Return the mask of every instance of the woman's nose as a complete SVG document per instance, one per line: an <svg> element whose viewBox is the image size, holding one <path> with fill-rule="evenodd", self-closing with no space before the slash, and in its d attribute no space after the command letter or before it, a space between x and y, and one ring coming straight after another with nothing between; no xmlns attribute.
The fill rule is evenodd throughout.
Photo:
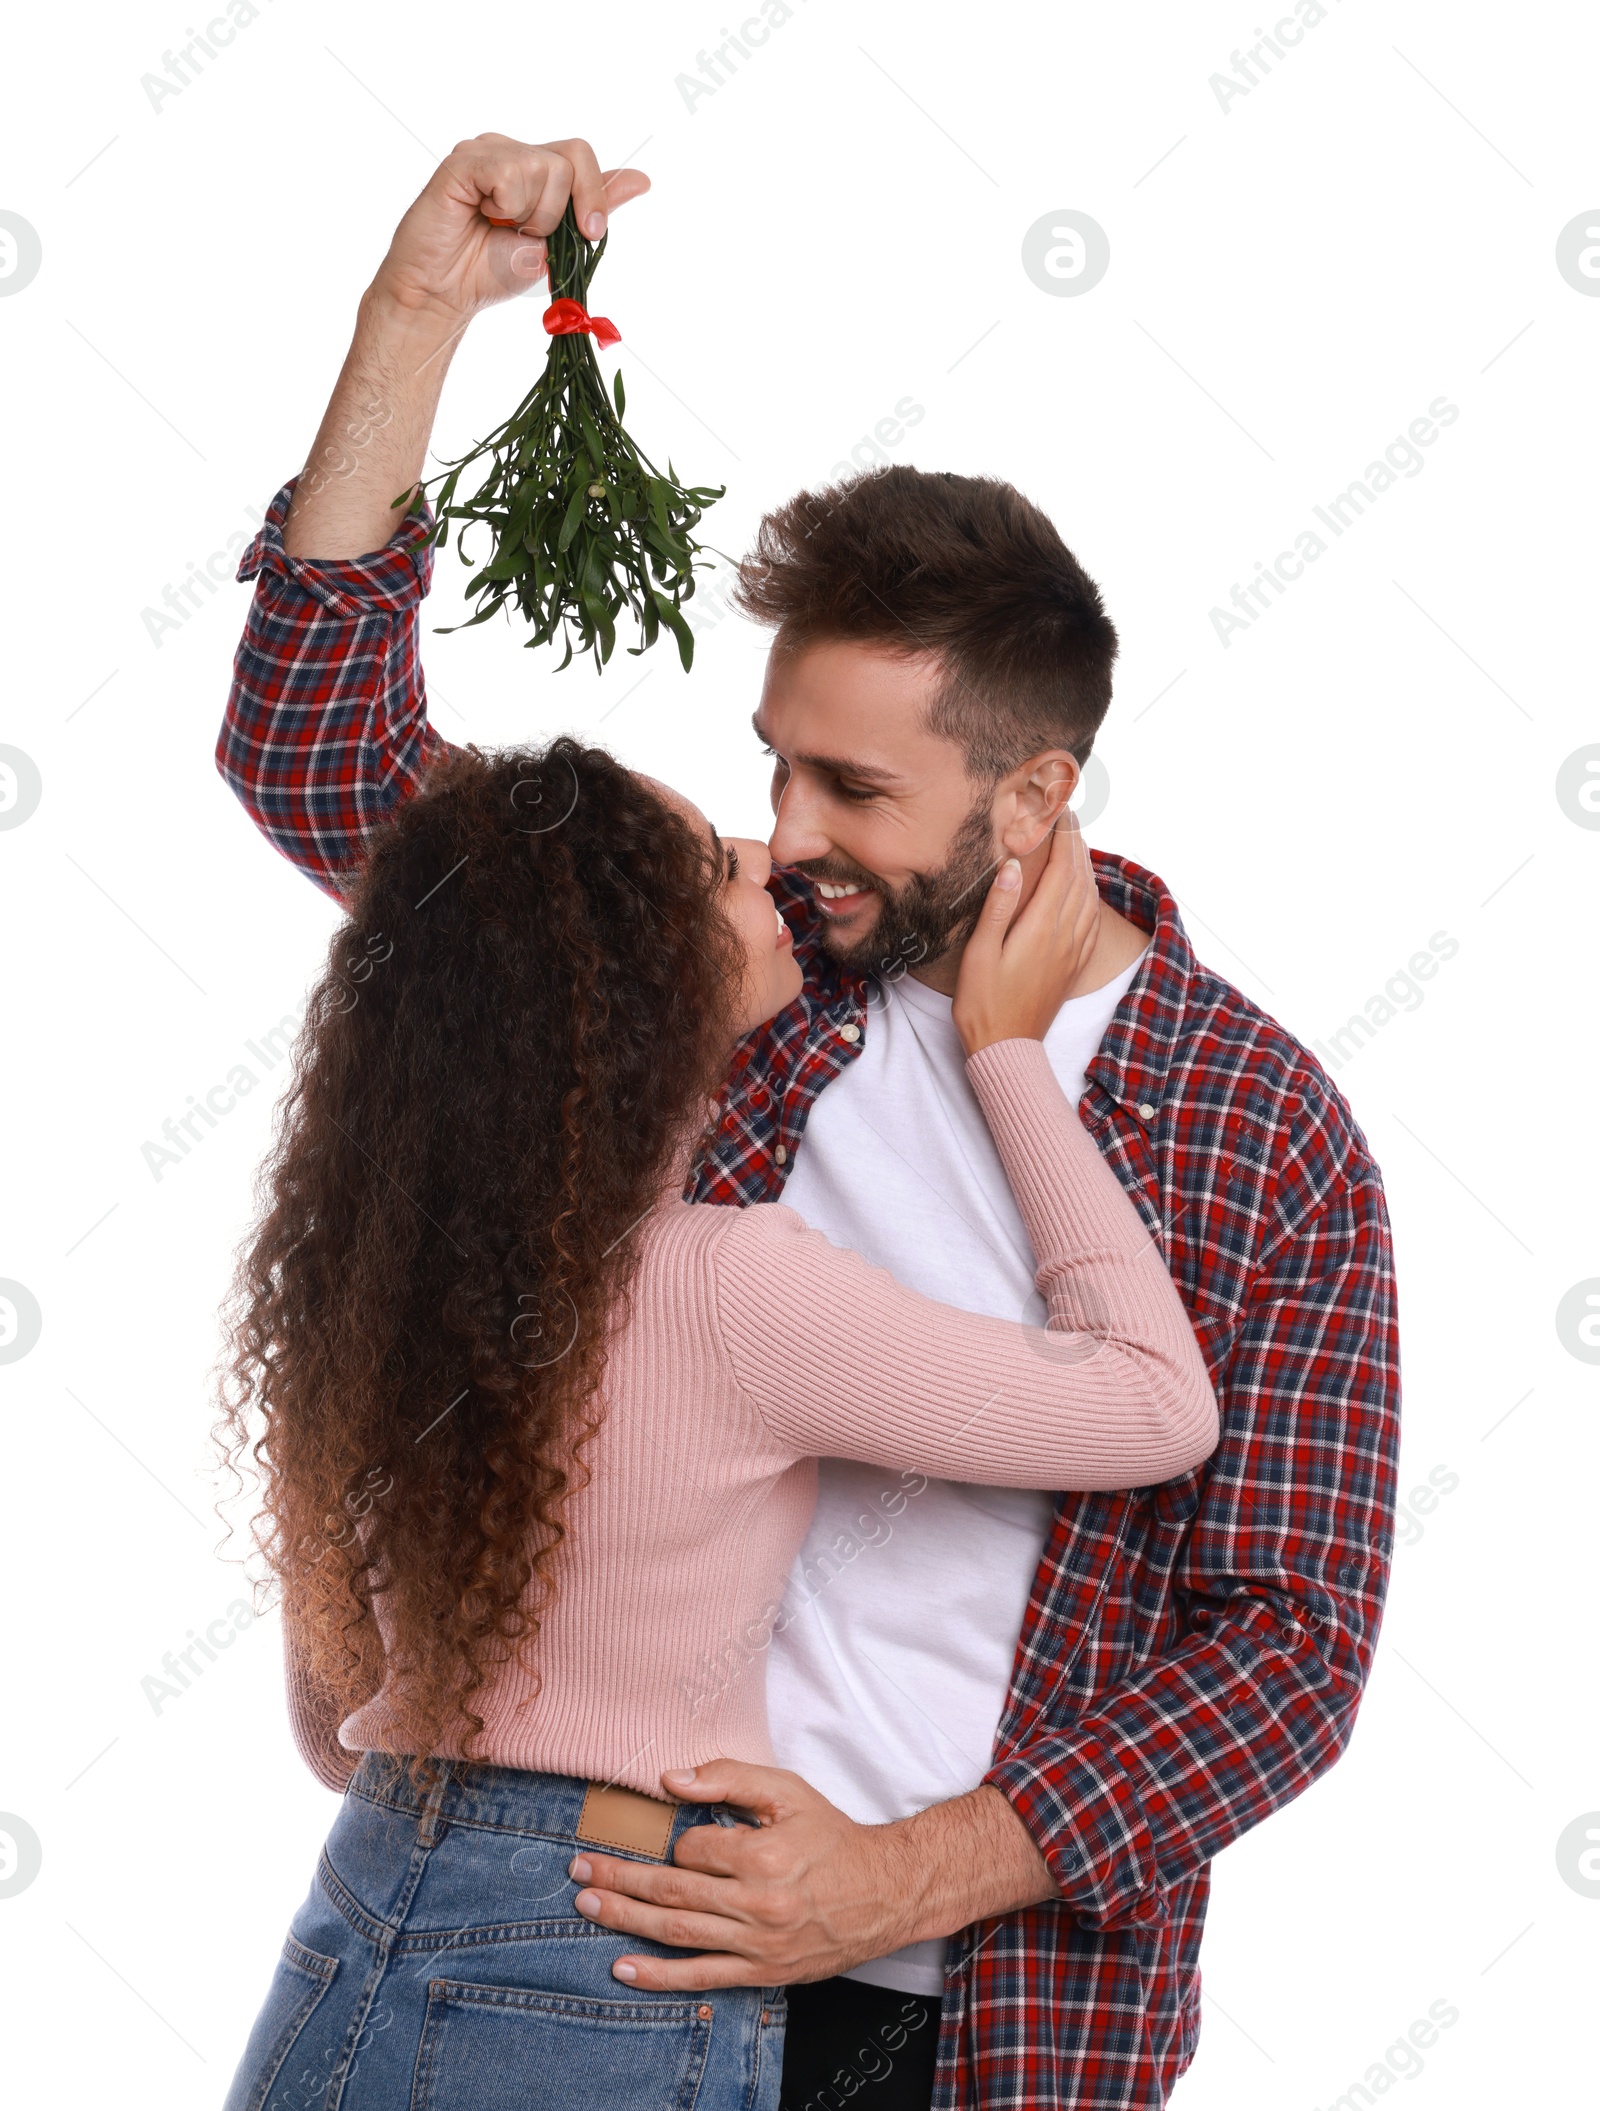
<svg viewBox="0 0 1600 2111"><path fill-rule="evenodd" d="M736 839L741 875L754 880L757 884L764 885L771 874L772 861L768 845L757 839Z"/></svg>

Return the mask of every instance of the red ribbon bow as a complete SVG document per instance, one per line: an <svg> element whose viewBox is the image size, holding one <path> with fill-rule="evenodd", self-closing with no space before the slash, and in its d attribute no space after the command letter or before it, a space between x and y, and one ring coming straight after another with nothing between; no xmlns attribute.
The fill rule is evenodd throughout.
<svg viewBox="0 0 1600 2111"><path fill-rule="evenodd" d="M543 314L543 326L550 335L591 333L602 348L620 341L620 332L608 318L589 315L579 302L570 298L559 298ZM514 220L487 216L491 225L498 228L517 228L519 223Z"/></svg>
<svg viewBox="0 0 1600 2111"><path fill-rule="evenodd" d="M605 347L620 341L620 332L610 320L602 316L591 316L578 301L568 298L559 298L545 310L542 320L546 333L553 335L590 332L600 346Z"/></svg>

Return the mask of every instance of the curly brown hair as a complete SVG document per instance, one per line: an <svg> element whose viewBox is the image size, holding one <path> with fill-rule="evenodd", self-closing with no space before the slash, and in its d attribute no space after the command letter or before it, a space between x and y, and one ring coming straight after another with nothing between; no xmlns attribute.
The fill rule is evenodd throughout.
<svg viewBox="0 0 1600 2111"><path fill-rule="evenodd" d="M721 908L713 847L648 785L605 752L562 737L542 750L454 751L371 837L295 1048L295 1072L258 1190L262 1220L240 1258L227 1323L219 1449L235 1471L248 1451L263 1489L253 1528L319 1701L342 1716L386 1685L412 1753L468 1757L484 1723L473 1707L492 1668L536 1634L568 1500L584 1483L579 1447L594 1429L611 1319L624 1309L640 1228L732 1047L742 956Z"/></svg>

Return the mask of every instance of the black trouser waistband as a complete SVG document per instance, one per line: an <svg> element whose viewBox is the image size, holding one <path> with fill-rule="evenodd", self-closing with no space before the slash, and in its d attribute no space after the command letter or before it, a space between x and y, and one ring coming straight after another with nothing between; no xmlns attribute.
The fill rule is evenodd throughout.
<svg viewBox="0 0 1600 2111"><path fill-rule="evenodd" d="M941 2003L937 2000L841 1977L787 1987L788 2011L780 2111L839 2111L847 2101L853 2111L928 2111L932 2096Z"/></svg>

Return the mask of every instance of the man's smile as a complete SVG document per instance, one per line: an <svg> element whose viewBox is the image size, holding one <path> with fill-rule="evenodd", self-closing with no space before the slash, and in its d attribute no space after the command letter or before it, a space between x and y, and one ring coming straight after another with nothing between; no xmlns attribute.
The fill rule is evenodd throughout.
<svg viewBox="0 0 1600 2111"><path fill-rule="evenodd" d="M823 914L836 921L852 915L872 899L875 890L855 882L841 883L816 880L812 882L815 898Z"/></svg>

